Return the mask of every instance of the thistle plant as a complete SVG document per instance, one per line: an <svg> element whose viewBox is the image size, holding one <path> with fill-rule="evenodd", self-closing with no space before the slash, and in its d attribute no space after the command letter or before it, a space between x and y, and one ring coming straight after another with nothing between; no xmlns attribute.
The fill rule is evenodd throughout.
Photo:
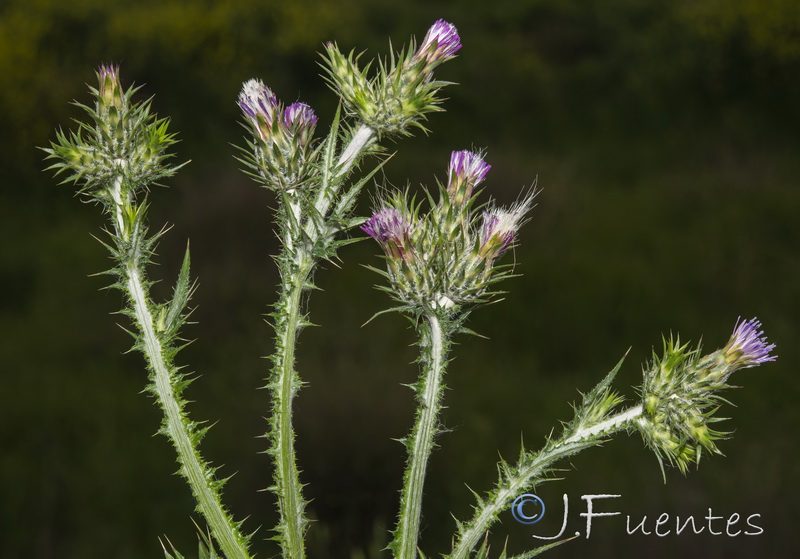
<svg viewBox="0 0 800 559"><path fill-rule="evenodd" d="M520 202L509 209L488 206L479 213L476 207L477 189L491 168L479 153L458 151L451 154L447 185L438 184L439 200L428 212L420 216L420 207L405 193L398 193L380 202L378 210L361 228L381 244L387 263L387 272L378 271L389 280L388 290L400 304L395 310L407 313L416 325L421 353L422 372L419 381L412 387L417 394L418 406L416 421L410 436L404 440L408 453L398 521L390 546L396 557L404 559L416 557L423 488L427 464L439 427L439 415L444 387L443 378L452 336L459 331L466 316L475 305L491 298L493 285L509 274L507 267L497 265L497 259L513 244L517 231L532 205L533 191Z"/></svg>
<svg viewBox="0 0 800 559"><path fill-rule="evenodd" d="M341 101L324 139L316 136L319 120L313 109L300 101L286 105L259 78L245 82L237 99L247 136L238 156L247 173L277 199L275 221L282 248L276 258L281 280L271 316L275 343L267 385L270 402L267 452L273 460L272 484L280 519L275 531L284 559L304 559L308 520L294 445L293 402L303 384L294 364L298 333L310 323L306 306L319 262L335 260L339 248L355 240L346 236L359 228L380 245L387 268L378 270L395 305L389 309L410 318L418 337L420 376L414 385L417 407L413 431L402 441L408 451L397 519L388 547L396 559L424 557L418 542L426 470L440 430L445 373L454 336L471 331L465 326L471 311L497 298L500 282L514 274L513 266L502 261L516 244L534 206L535 188L526 189L508 208L480 198L490 170L482 151L452 151L445 181L418 200L407 191L381 192L371 218L353 216L358 197L386 162L384 142L423 129L427 114L441 110L440 90L449 83L435 78L434 71L462 48L455 26L439 19L421 41L374 63L361 64L360 55L342 53L334 43L326 44L322 63L328 83ZM187 482L208 528L200 531L200 558L249 559L251 538L222 503L224 481L201 455L198 446L208 428L189 418L183 393L192 380L175 359L185 342L180 331L190 313L187 306L194 290L188 247L170 300L160 303L152 300L147 272L163 231L148 233L149 186L172 175L183 165L173 164L169 149L176 141L166 121L151 114L150 101L135 101L137 87L123 88L117 65L101 65L91 105L78 104L90 117L71 133L60 132L45 151L56 174L77 185L79 194L99 205L109 221L105 245L112 257L111 286L125 295L123 312L133 324L134 349L144 354L148 374L147 388L164 414L160 431L175 447L180 474ZM645 366L637 401L626 408L612 384L624 358L576 405L573 419L538 451L521 450L515 463L499 462L496 487L478 499L472 519L457 524L449 559L487 558L486 534L517 495L550 478L558 461L602 443L618 432L639 432L662 466L673 465L684 473L705 454L720 453L716 443L730 434L713 428L732 372L776 360L757 319L738 320L728 343L711 354L671 336ZM530 558L562 542L556 542L518 556ZM360 169L367 156L377 156L371 169ZM166 558L182 558L175 549L164 549Z"/></svg>
<svg viewBox="0 0 800 559"><path fill-rule="evenodd" d="M134 349L144 354L149 374L147 391L154 396L164 415L159 432L169 438L176 450L180 474L187 481L196 500L198 512L205 518L222 552L229 558L247 558L249 537L242 532L241 523L233 520L221 501L221 493L225 480L215 476L216 469L200 456L198 445L209 428L189 419L182 394L192 380L174 360L184 343L179 332L188 315L187 305L194 289L190 276L190 259L188 245L171 301L156 304L149 295L152 282L147 279L147 268L152 262L155 246L163 231L149 234L146 218L150 184L172 175L182 166L170 164L171 155L167 151L177 140L168 131L168 121L151 114L149 101L136 102L132 99L138 88L122 88L117 65L102 65L97 73L99 88L89 88L95 100L93 105L78 104L90 117L91 123L81 122L77 131L67 135L61 132L46 151L49 159L57 161L49 168L67 175L64 181L78 184L80 193L100 205L111 223L107 233L111 241L103 243L111 254L114 265L107 273L115 281L109 286L125 294L126 305L122 312L134 323Z"/></svg>

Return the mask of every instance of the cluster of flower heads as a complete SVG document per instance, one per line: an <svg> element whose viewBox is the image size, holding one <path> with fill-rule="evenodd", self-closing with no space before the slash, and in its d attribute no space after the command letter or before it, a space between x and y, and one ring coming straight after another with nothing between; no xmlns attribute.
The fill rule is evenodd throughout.
<svg viewBox="0 0 800 559"><path fill-rule="evenodd" d="M50 167L58 173L72 172L64 181L84 182L82 191L105 203L119 200L118 196L112 197L109 190L116 181L118 188L130 190L141 188L161 178L173 174L176 168L166 165L166 160L172 156L165 151L175 142L174 135L167 132L168 123L167 119L157 119L150 111L150 102L136 103L130 100L138 88L122 89L118 65L104 64L96 72L99 88L89 88L95 99L94 107L77 104L89 114L93 121L92 125L79 123L80 128L68 136L59 131L57 139L47 151L49 158L61 160Z"/></svg>
<svg viewBox="0 0 800 559"><path fill-rule="evenodd" d="M532 205L533 192L509 208L490 206L480 211L475 208L476 187L483 182L491 166L486 163L481 154L469 151L456 151L451 154L447 185L439 185L439 201L426 215L420 215L419 206L411 201L406 194L399 193L383 201L372 217L361 228L382 246L387 260L387 276L391 285L390 291L405 305L419 309L459 311L464 305L476 303L491 295L491 286L508 274L507 267L497 266L496 261L514 242L518 231Z"/></svg>
<svg viewBox="0 0 800 559"><path fill-rule="evenodd" d="M380 63L377 75L369 80L364 73L369 68L359 69L358 58L352 52L347 56L343 55L335 44L327 43L325 60L330 84L343 100L347 111L352 115L356 115L368 126L381 135L406 133L410 125L423 126L417 121L427 113L438 110L439 99L435 96L439 89L449 83L433 80L433 70L441 64L455 57L462 45L456 27L440 18L429 30L418 48L412 43L406 52L392 57L388 62Z"/></svg>
<svg viewBox="0 0 800 559"><path fill-rule="evenodd" d="M646 442L657 454L685 471L690 464L699 462L703 450L712 453L719 453L714 441L727 437L727 433L714 430L708 425L720 420L712 416L723 400L716 392L731 387L726 383L731 374L739 369L756 366L777 359L771 353L776 346L765 339L759 320L753 319L737 322L732 336L723 348L701 357L699 347L693 350L675 340L665 341L663 357L654 356L651 364L645 372L642 392L644 420L640 428Z"/></svg>
<svg viewBox="0 0 800 559"><path fill-rule="evenodd" d="M238 101L244 117L246 126L251 129L255 141L251 142L253 167L257 170L261 181L268 187L290 189L298 186L309 174L313 151L312 141L318 118L311 107L303 103L294 103L284 108L275 95L261 80L252 79L244 83Z"/></svg>

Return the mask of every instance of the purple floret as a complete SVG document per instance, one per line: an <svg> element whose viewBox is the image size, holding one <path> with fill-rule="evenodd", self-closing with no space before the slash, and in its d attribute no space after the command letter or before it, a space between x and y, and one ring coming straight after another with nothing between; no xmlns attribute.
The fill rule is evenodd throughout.
<svg viewBox="0 0 800 559"><path fill-rule="evenodd" d="M429 56L431 61L443 61L453 57L458 50L462 47L456 27L442 19L438 19L428 31L418 52L425 56ZM429 51L433 46L433 51L429 53Z"/></svg>
<svg viewBox="0 0 800 559"><path fill-rule="evenodd" d="M113 64L102 64L99 69L100 81L104 82L107 77L111 78L112 82L117 82L119 79L119 65Z"/></svg>
<svg viewBox="0 0 800 559"><path fill-rule="evenodd" d="M449 169L449 177L451 185L456 178L460 182L465 181L470 183L474 186L483 181L491 167L491 166L484 161L481 154L466 150L452 152Z"/></svg>
<svg viewBox="0 0 800 559"><path fill-rule="evenodd" d="M238 99L238 103L246 116L252 119L256 119L257 115L263 116L268 122L272 120L275 109L278 103L277 98L270 88L263 84L262 80L252 79L243 84L242 90Z"/></svg>
<svg viewBox="0 0 800 559"><path fill-rule="evenodd" d="M290 105L284 110L284 124L289 128L296 124L302 128L310 128L315 126L318 119L312 108L308 104L298 102Z"/></svg>
<svg viewBox="0 0 800 559"><path fill-rule="evenodd" d="M496 256L506 250L510 244L514 241L518 226L518 222L521 216L515 214L501 209L493 208L488 211L484 210L482 214L483 222L481 233L481 250ZM488 246L490 242L492 246Z"/></svg>
<svg viewBox="0 0 800 559"><path fill-rule="evenodd" d="M390 208L386 208L377 212L366 222L360 227L363 231L382 244L384 244L389 240L397 242L407 238L410 227L408 223L396 209Z"/></svg>
<svg viewBox="0 0 800 559"><path fill-rule="evenodd" d="M775 360L777 356L769 354L775 348L775 344L769 344L761 329L761 323L755 318L749 320L743 321L739 317L733 333L725 349L728 354L739 353L737 360L741 367L751 367L767 362Z"/></svg>

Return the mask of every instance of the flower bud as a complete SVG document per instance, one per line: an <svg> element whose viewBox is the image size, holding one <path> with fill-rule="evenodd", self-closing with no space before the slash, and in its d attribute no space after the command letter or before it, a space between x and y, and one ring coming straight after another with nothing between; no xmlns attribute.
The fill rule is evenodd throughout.
<svg viewBox="0 0 800 559"><path fill-rule="evenodd" d="M97 73L99 84L99 101L104 105L107 110L113 107L117 111L124 109L124 97L122 88L119 77L119 65L104 64L98 69Z"/></svg>

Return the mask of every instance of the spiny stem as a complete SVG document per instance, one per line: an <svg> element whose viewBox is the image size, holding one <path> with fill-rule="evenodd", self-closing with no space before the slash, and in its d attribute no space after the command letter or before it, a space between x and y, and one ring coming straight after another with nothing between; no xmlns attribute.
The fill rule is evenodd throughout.
<svg viewBox="0 0 800 559"><path fill-rule="evenodd" d="M636 406L568 436L563 436L557 441L548 441L544 448L534 455L526 454L493 491L489 500L481 503L471 520L460 529L457 542L448 559L467 559L474 548L484 537L501 512L507 508L511 500L540 481L543 475L559 460L577 453L583 449L602 444L603 439L597 435L608 436L625 429L633 422L641 419L642 407Z"/></svg>
<svg viewBox="0 0 800 559"><path fill-rule="evenodd" d="M561 441L554 445L552 449L540 453L524 467L519 469L518 474L511 478L501 487L495 491L491 500L484 503L476 513L473 518L464 528L453 551L448 557L452 559L467 559L474 548L483 538L500 513L507 508L509 502L528 487L534 483L536 479L556 461L575 453L589 446L586 442L576 442L568 443Z"/></svg>
<svg viewBox="0 0 800 559"><path fill-rule="evenodd" d="M642 422L643 406L639 404L609 418L590 427L577 430L575 433L564 441L568 443L613 433L625 428L630 422Z"/></svg>
<svg viewBox="0 0 800 559"><path fill-rule="evenodd" d="M422 326L422 344L424 369L422 373L422 384L418 395L419 403L416 422L412 432L412 439L409 444L410 454L404 478L404 485L401 498L401 508L397 527L392 545L397 559L414 559L417 555L417 546L421 514L423 490L428 460L434 445L434 438L438 431L438 415L441 408L441 401L443 389L442 378L445 369L444 365L447 341L444 337L439 318L433 312L427 312L424 317L427 324Z"/></svg>
<svg viewBox="0 0 800 559"><path fill-rule="evenodd" d="M301 326L300 307L302 294L313 265L312 257L302 256L299 261L283 279L279 300L276 306L276 348L273 372L269 385L273 399L272 430L270 437L272 444L271 452L275 461L275 489L278 499L280 518L279 528L284 558L301 559L305 558L304 535L308 522L304 513L306 503L303 497L296 460L292 422L292 401L302 383L294 368L296 339Z"/></svg>
<svg viewBox="0 0 800 559"><path fill-rule="evenodd" d="M304 536L308 523L305 513L306 502L303 497L294 447L294 432L292 422L292 402L302 383L294 367L297 336L302 326L301 299L317 259L306 248L317 241L321 233L310 218L303 231L301 210L289 196L283 200L288 206L284 210L291 213L293 219L287 220L282 251L278 261L283 265L281 289L275 311L276 348L272 358L274 366L268 385L272 394L273 406L271 421L271 453L275 461L274 490L278 498L280 518L278 528L284 559L305 559ZM330 208L344 182L344 178L374 139L375 131L362 124L345 148L329 173L333 180L321 188L314 209L323 221L323 232L327 226ZM335 141L336 130L332 130L329 142Z"/></svg>
<svg viewBox="0 0 800 559"><path fill-rule="evenodd" d="M140 272L138 260L142 248L136 245L125 265L125 285L133 307L135 319L143 340L142 348L150 368L154 375L153 385L165 418L166 427L165 432L173 443L178 455L182 473L188 482L197 501L200 510L206 519L216 540L227 559L249 559L246 541L221 503L220 495L216 487L213 473L201 458L190 433L189 422L182 405L173 388L173 378L164 356L165 350L155 331L153 315L149 307L149 296ZM116 224L123 224L125 219L121 205L116 205Z"/></svg>

